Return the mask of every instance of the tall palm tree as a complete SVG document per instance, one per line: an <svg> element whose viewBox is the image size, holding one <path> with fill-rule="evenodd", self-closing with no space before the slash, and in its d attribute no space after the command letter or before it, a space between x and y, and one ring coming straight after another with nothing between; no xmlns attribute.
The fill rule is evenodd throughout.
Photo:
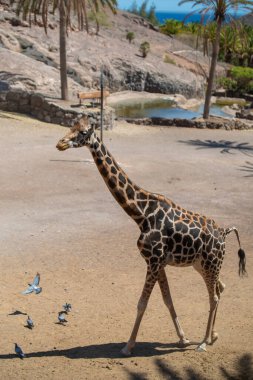
<svg viewBox="0 0 253 380"><path fill-rule="evenodd" d="M211 98L212 91L215 77L215 73L218 57L219 52L220 38L222 25L225 21L232 18L231 13L237 12L238 8L243 9L247 9L252 11L253 0L180 0L179 5L191 2L193 3L192 7L194 8L198 7L198 9L194 9L188 16L198 13L201 15L202 22L203 21L211 16L216 23L216 31L215 38L213 42L212 55L208 81L205 98L204 110L203 114L203 118L207 119L209 117Z"/></svg>
<svg viewBox="0 0 253 380"><path fill-rule="evenodd" d="M107 7L116 14L117 0L17 0L17 15L22 14L24 19L29 18L30 24L33 16L36 24L36 15L41 15L45 31L47 34L48 20L48 16L49 12L59 11L59 30L60 64L61 92L61 99L68 100L67 68L67 62L66 47L67 41L66 37L68 28L71 27L71 19L74 14L77 15L78 25L79 29L83 31L84 25L88 33L89 29L87 13L87 9L90 8L94 14L100 10L100 5L104 8Z"/></svg>

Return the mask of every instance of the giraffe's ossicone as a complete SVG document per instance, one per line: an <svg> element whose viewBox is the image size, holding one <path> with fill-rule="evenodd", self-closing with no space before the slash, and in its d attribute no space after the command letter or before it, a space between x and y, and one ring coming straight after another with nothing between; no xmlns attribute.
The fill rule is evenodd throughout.
<svg viewBox="0 0 253 380"><path fill-rule="evenodd" d="M164 267L167 265L178 266L193 266L202 276L206 284L209 296L210 310L205 337L197 350L205 350L206 344L211 344L219 337L214 328L214 324L221 292L225 289L225 285L220 281L220 271L225 252L225 239L228 233L235 231L239 245L239 274L246 274L245 266L246 261L244 252L241 248L238 232L235 228L221 228L212 219L184 209L165 197L145 190L133 183L119 166L104 144L98 137L86 118L82 118L74 126L67 135L58 142L57 147L61 151L71 148L87 146L91 153L100 173L114 198L132 219L136 222L140 229L140 236L137 242L140 252L147 264L147 271L145 284L139 301L137 315L130 339L122 351L124 355L130 355L135 343L140 323L154 285L158 282L162 293L163 299L170 312L181 345L190 343L186 338L174 308Z"/></svg>

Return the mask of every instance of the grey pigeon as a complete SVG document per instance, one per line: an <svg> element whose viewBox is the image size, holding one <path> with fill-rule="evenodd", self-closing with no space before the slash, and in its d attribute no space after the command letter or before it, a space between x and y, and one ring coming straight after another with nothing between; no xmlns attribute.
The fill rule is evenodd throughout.
<svg viewBox="0 0 253 380"><path fill-rule="evenodd" d="M27 322L27 327L31 329L35 326L34 325L33 321L30 317L29 315L26 322Z"/></svg>
<svg viewBox="0 0 253 380"><path fill-rule="evenodd" d="M65 305L63 305L63 308L67 313L71 311L72 309L72 307L70 303L65 303Z"/></svg>
<svg viewBox="0 0 253 380"><path fill-rule="evenodd" d="M22 360L25 356L25 355L20 346L16 343L15 344L15 352Z"/></svg>
<svg viewBox="0 0 253 380"><path fill-rule="evenodd" d="M37 273L34 279L32 284L27 284L29 285L27 289L21 293L24 294L30 294L34 292L35 294L39 294L42 290L41 286L40 288L39 285L40 279L40 275L41 274Z"/></svg>
<svg viewBox="0 0 253 380"><path fill-rule="evenodd" d="M58 313L58 317L59 323L61 323L62 324L67 322L67 319L66 321L65 316L66 312L64 311L62 311Z"/></svg>

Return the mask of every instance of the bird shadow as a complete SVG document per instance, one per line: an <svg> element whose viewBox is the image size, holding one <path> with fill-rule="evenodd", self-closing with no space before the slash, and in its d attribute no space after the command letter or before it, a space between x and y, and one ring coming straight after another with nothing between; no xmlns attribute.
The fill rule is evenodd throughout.
<svg viewBox="0 0 253 380"><path fill-rule="evenodd" d="M108 343L104 344L99 344L84 346L75 347L67 349L61 349L63 350L56 349L45 351L26 353L26 358L51 357L56 357L61 356L66 357L70 359L97 359L106 358L110 359L117 358L124 358L125 356L121 354L121 350L125 345L125 343ZM192 344L182 347L180 347L177 343L163 344L155 342L152 343L148 342L140 342L136 344L131 357L146 357L161 356L174 353L175 352L183 352L195 349L188 347ZM0 360L4 360L13 359L17 357L15 354L0 354Z"/></svg>
<svg viewBox="0 0 253 380"><path fill-rule="evenodd" d="M253 162L246 161L245 164L246 165L241 166L239 170L245 172L249 174L244 176L247 177L253 177Z"/></svg>
<svg viewBox="0 0 253 380"><path fill-rule="evenodd" d="M18 310L16 310L13 312L8 314L8 316L24 315L26 315L28 314Z"/></svg>
<svg viewBox="0 0 253 380"><path fill-rule="evenodd" d="M28 326L29 325L24 325L24 327L30 330L32 330L32 327Z"/></svg>
<svg viewBox="0 0 253 380"><path fill-rule="evenodd" d="M63 322L53 322L57 325L66 326L66 324L65 324L67 321Z"/></svg>
<svg viewBox="0 0 253 380"><path fill-rule="evenodd" d="M213 140L203 140L198 139L194 140L178 140L178 142L197 147L196 149L219 149L222 154L224 153L231 154L235 152L236 151L238 151L246 155L251 156L253 155L253 146L246 142L241 143L237 143L236 141L221 140L217 141Z"/></svg>

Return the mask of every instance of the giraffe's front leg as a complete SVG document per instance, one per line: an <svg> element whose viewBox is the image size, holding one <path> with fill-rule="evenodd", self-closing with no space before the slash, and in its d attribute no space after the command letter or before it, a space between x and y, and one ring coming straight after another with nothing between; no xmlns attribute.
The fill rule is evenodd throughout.
<svg viewBox="0 0 253 380"><path fill-rule="evenodd" d="M169 310L178 336L180 340L178 344L183 345L190 343L190 341L186 338L183 330L180 324L175 310L174 307L171 295L167 278L164 267L159 271L159 275L158 280L161 291L163 298L165 304Z"/></svg>
<svg viewBox="0 0 253 380"><path fill-rule="evenodd" d="M157 280L158 275L156 271L156 273L152 273L151 269L148 267L146 278L143 290L137 306L137 314L133 329L127 344L125 346L121 351L123 355L127 356L131 356L131 352L135 345L136 339L142 318L146 309L148 302L149 299L154 286Z"/></svg>

